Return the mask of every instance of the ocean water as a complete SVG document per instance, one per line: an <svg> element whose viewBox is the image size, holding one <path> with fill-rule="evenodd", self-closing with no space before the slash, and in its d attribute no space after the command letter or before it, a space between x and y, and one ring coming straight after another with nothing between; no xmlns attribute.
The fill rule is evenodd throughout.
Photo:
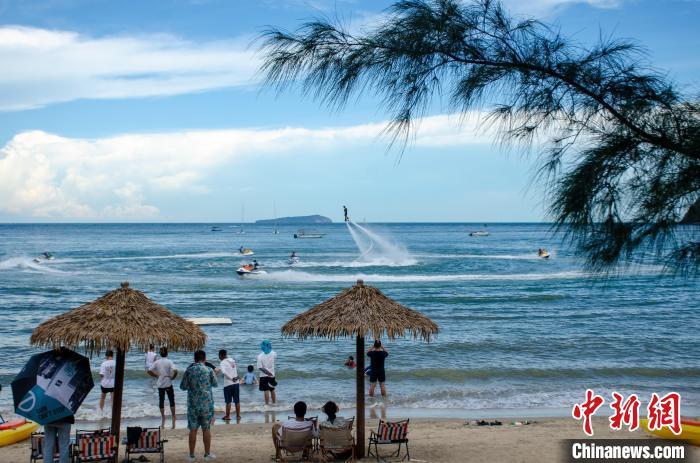
<svg viewBox="0 0 700 463"><path fill-rule="evenodd" d="M467 232L481 228L481 224L372 224L349 228L343 223L315 227L326 235L323 239L295 240L292 236L297 229L284 225L276 236L269 226L247 225L243 235L232 224L150 224L8 225L0 225L0 385L0 413L12 410L9 384L29 356L40 351L28 345L32 329L44 320L96 298L125 281L183 317L231 317L233 326L205 327L208 355L214 359L219 348L227 348L242 369L255 361L261 339L269 338L278 354L278 403L273 409L284 413L295 400L306 400L313 408L332 398L346 408L354 403L354 372L342 367L346 356L354 354L354 339L300 341L282 338L280 328L291 317L328 298L362 278L396 300L431 317L440 326L440 334L429 343L406 339L384 342L390 355L387 361L388 407L437 415L447 413L477 414L482 410L528 413L564 413L591 388L609 398L612 390L647 398L653 392L680 391L684 411L697 414L700 407L700 367L697 362L700 298L700 282L665 276L654 261L632 267L624 275L601 279L586 274L574 253L544 224L489 224L490 237L469 237ZM123 416L129 418L158 417L157 395L143 369L143 352L128 352ZM253 248L268 275L240 278L234 271L245 261L236 252L240 245ZM263 410L261 393L254 388L241 388L243 415ZM80 420L98 419L99 390L96 386L77 415ZM170 356L181 370L191 362L191 353L175 353ZM37 265L31 259L45 250L55 253L56 260ZM553 255L548 261L535 256L538 247L547 247ZM290 268L286 258L293 249L302 261ZM184 411L185 396L175 386L180 412ZM219 408L224 404L221 389L216 392ZM220 225L222 232L211 232L211 225ZM95 372L102 359L92 358Z"/></svg>

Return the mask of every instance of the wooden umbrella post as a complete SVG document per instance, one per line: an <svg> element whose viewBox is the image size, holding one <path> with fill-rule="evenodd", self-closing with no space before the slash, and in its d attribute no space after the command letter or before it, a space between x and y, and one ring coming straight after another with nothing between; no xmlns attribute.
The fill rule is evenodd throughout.
<svg viewBox="0 0 700 463"><path fill-rule="evenodd" d="M124 381L125 361L125 351L117 348L115 380L115 387L113 395L111 431L115 438L117 457L116 461L118 461L118 451L120 443L119 439L122 404L122 397Z"/></svg>
<svg viewBox="0 0 700 463"><path fill-rule="evenodd" d="M365 404L364 375L365 366L364 337L357 335L356 342L356 412L357 417L356 436L356 459L362 459L365 455Z"/></svg>

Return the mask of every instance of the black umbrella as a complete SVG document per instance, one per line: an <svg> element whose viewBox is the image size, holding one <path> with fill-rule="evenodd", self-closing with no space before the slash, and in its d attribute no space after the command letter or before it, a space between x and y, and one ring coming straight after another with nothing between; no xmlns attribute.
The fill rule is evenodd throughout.
<svg viewBox="0 0 700 463"><path fill-rule="evenodd" d="M69 349L61 348L32 356L11 384L15 409L16 413L40 424L46 424L74 414L80 406L90 390L94 387L89 360L85 357Z"/></svg>

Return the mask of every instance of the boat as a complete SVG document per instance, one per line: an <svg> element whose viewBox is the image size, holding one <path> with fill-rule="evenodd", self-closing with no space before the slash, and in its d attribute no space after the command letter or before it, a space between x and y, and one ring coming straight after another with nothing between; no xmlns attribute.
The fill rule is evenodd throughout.
<svg viewBox="0 0 700 463"><path fill-rule="evenodd" d="M39 426L37 423L23 419L18 419L16 420L11 420L0 424L0 447L20 442L29 438L33 432L37 430Z"/></svg>
<svg viewBox="0 0 700 463"><path fill-rule="evenodd" d="M211 229L212 232L218 232L222 231L221 227L216 226L212 226Z"/></svg>
<svg viewBox="0 0 700 463"><path fill-rule="evenodd" d="M253 250L249 248L244 248L246 249L239 249L239 254L247 256L254 255L254 251Z"/></svg>
<svg viewBox="0 0 700 463"><path fill-rule="evenodd" d="M298 264L300 261L300 259L299 258L295 256L296 257L289 257L288 259L288 263L290 266Z"/></svg>
<svg viewBox="0 0 700 463"><path fill-rule="evenodd" d="M267 272L266 271L259 268L260 267L256 268L251 264L247 264L237 269L236 272L239 276L267 274Z"/></svg>
<svg viewBox="0 0 700 463"><path fill-rule="evenodd" d="M640 419L640 427L649 433L664 439L682 440L692 445L700 446L700 421L696 421L689 419L681 418L681 424L682 430L679 435L675 435L671 430L666 427L658 430L650 430L648 426L648 419Z"/></svg>
<svg viewBox="0 0 700 463"><path fill-rule="evenodd" d="M322 237L326 235L325 234L313 231L308 231L301 229L300 229L292 236L295 238L301 239L314 238L324 238Z"/></svg>
<svg viewBox="0 0 700 463"><path fill-rule="evenodd" d="M475 231L469 233L469 236L474 237L483 237L490 236L490 233L487 231Z"/></svg>
<svg viewBox="0 0 700 463"><path fill-rule="evenodd" d="M36 263L42 263L42 262L54 260L54 258L55 258L53 254L49 252L45 252L40 255L34 258L33 261Z"/></svg>
<svg viewBox="0 0 700 463"><path fill-rule="evenodd" d="M199 326L205 326L226 325L231 325L233 321L229 318L225 317L203 317L199 318L187 318L187 320Z"/></svg>

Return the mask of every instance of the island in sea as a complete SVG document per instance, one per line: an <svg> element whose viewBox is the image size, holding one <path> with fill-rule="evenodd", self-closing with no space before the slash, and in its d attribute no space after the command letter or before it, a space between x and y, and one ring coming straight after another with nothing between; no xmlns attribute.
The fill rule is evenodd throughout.
<svg viewBox="0 0 700 463"><path fill-rule="evenodd" d="M264 225L272 225L276 224L280 225L289 224L327 224L332 223L331 219L324 216L318 215L310 215L306 216L283 217L274 219L266 219L258 220L254 223Z"/></svg>

